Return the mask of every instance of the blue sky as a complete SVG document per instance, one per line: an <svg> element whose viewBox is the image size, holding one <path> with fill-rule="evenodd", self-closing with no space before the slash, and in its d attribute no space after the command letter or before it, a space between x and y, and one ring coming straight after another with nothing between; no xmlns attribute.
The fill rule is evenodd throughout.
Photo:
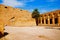
<svg viewBox="0 0 60 40"><path fill-rule="evenodd" d="M22 10L27 10L31 12L36 8L38 9L40 13L50 12L51 11L56 10L60 10L60 0L0 0L0 4L5 4L3 5L11 6L17 8L24 9Z"/></svg>

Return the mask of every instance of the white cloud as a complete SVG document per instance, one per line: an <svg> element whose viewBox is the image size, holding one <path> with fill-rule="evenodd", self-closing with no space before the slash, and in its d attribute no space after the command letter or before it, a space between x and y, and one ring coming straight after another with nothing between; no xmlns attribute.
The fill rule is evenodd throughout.
<svg viewBox="0 0 60 40"><path fill-rule="evenodd" d="M49 11L45 9L41 9L40 12L41 13L45 13Z"/></svg>
<svg viewBox="0 0 60 40"><path fill-rule="evenodd" d="M32 2L34 0L23 0L19 1L15 0L1 0L4 2L2 4L14 7L18 6L22 7L26 5L26 2L30 2L28 1Z"/></svg>
<svg viewBox="0 0 60 40"><path fill-rule="evenodd" d="M15 0L3 0L3 3L2 4L14 7L16 6L20 6L18 5L23 6L25 5L25 4L21 2L19 2Z"/></svg>
<svg viewBox="0 0 60 40"><path fill-rule="evenodd" d="M21 1L28 2L33 2L35 0L23 0Z"/></svg>
<svg viewBox="0 0 60 40"><path fill-rule="evenodd" d="M27 9L31 12L33 12L33 9Z"/></svg>

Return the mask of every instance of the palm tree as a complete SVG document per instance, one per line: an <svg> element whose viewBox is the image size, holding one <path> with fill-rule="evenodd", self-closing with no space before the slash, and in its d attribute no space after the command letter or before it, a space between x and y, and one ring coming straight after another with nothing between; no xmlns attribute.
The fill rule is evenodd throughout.
<svg viewBox="0 0 60 40"><path fill-rule="evenodd" d="M34 11L32 13L32 18L35 18L36 22L36 25L38 25L38 19L40 15L38 9L34 9Z"/></svg>

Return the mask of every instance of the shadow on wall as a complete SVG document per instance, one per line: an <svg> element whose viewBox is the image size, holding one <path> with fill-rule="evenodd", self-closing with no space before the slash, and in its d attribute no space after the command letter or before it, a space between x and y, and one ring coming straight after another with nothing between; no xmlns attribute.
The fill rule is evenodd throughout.
<svg viewBox="0 0 60 40"><path fill-rule="evenodd" d="M6 32L5 31L3 36L0 32L0 38L4 37L9 34Z"/></svg>

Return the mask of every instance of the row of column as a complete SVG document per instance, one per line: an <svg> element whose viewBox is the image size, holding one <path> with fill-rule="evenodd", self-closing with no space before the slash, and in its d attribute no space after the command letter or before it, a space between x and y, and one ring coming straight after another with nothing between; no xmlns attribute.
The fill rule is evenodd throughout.
<svg viewBox="0 0 60 40"><path fill-rule="evenodd" d="M44 17L45 18L40 17L40 24L43 24L42 20L44 20L44 24L46 24L46 18ZM50 17L48 15L47 21L49 25L50 23ZM53 14L52 23L53 24L55 24L54 16Z"/></svg>
<svg viewBox="0 0 60 40"><path fill-rule="evenodd" d="M56 24L59 26L60 26L60 13L59 13L55 15L54 16L53 14L51 19L50 16L47 16L47 20L46 17L42 18L44 17L40 17L39 22L39 24L44 24L42 25L47 24L47 25L51 24L55 25ZM52 20L52 24L51 22ZM58 23L56 23L56 22L57 22Z"/></svg>

